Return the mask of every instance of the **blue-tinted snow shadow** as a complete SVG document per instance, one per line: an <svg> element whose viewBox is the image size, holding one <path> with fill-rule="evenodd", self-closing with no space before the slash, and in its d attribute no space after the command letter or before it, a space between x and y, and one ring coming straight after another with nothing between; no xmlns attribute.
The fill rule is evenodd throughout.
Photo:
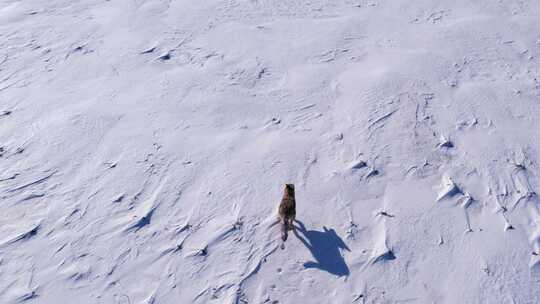
<svg viewBox="0 0 540 304"><path fill-rule="evenodd" d="M344 276L349 275L350 271L339 249L350 250L341 238L337 234L334 229L328 229L324 226L322 231L312 230L307 230L301 221L295 220L298 224L296 231L294 231L295 236L309 249L315 261L312 261L304 263L304 268L315 268L323 270L337 276Z"/></svg>

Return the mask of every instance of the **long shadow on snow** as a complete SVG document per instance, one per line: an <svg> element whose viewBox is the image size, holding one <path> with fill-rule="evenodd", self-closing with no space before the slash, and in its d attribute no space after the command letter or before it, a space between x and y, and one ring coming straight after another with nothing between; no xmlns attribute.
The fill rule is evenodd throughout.
<svg viewBox="0 0 540 304"><path fill-rule="evenodd" d="M350 250L341 238L336 233L334 229L329 230L325 227L323 227L323 231L310 230L306 230L305 226L301 221L295 220L300 225L294 232L295 236L309 249L316 261L312 261L304 263L304 268L317 268L338 276L349 275L350 271L341 254L340 249ZM303 237L296 231L298 231L305 237Z"/></svg>

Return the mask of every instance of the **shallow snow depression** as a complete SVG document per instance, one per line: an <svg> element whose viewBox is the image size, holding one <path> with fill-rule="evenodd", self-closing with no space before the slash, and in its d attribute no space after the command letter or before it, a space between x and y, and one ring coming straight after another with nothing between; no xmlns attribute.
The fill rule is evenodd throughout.
<svg viewBox="0 0 540 304"><path fill-rule="evenodd" d="M258 0L161 1L157 0L22 1L0 0L0 303L530 303L540 303L540 182L539 172L540 133L540 2L531 0L470 1ZM296 184L297 228L281 249L277 210L285 182Z"/></svg>

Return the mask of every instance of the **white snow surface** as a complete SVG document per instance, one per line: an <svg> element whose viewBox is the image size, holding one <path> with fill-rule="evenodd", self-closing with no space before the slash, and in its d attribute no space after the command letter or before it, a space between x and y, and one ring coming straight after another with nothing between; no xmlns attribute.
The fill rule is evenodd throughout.
<svg viewBox="0 0 540 304"><path fill-rule="evenodd" d="M540 88L540 0L379 0L109 0L0 0L0 303L450 303L540 303ZM295 183L297 204L296 233L291 233L282 251L276 216L285 183Z"/></svg>

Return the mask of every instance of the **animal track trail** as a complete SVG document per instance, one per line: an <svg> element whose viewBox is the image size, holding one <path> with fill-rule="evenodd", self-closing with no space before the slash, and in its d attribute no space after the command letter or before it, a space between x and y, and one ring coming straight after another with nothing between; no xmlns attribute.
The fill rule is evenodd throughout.
<svg viewBox="0 0 540 304"><path fill-rule="evenodd" d="M262 248L257 248L255 252L250 251L248 260L246 265L239 276L238 280L234 285L236 290L233 291L233 295L234 303L242 303L241 301L245 300L246 296L244 292L244 285L248 283L251 279L255 277L256 275L267 261L267 258L279 249L278 241L271 241L265 240Z"/></svg>
<svg viewBox="0 0 540 304"><path fill-rule="evenodd" d="M206 238L205 240L197 242L199 244L194 247L190 248L186 248L186 252L184 256L185 257L200 256L204 256L210 253L211 248L217 245L224 241L234 234L239 229L233 222L222 227L217 229L214 234Z"/></svg>
<svg viewBox="0 0 540 304"><path fill-rule="evenodd" d="M260 225L256 223L254 228L248 223L244 224L240 229L227 226L205 241L211 245L209 247L220 245L224 240L236 241L229 237L232 236L231 231L237 231L247 242L238 243L236 248L233 254L238 256L235 260L242 261L234 271L220 275L216 283L205 287L202 291L198 293L193 301L199 303L205 303L206 299L222 299L228 303L248 303L248 288L245 286L250 283L262 269L263 265L267 262L267 258L279 249L279 243L273 238L278 235L277 230L273 232L269 231L276 229L271 220L267 220L266 224ZM209 250L207 254L212 255L212 250ZM213 253L219 255L219 251Z"/></svg>
<svg viewBox="0 0 540 304"><path fill-rule="evenodd" d="M252 281L257 280L257 275L262 271L271 255L278 251L280 242L279 237L279 228L276 213L273 212L264 219L257 219L244 222L238 232L243 242L234 246L239 246L237 252L243 262L234 276L228 281L227 288L228 299L233 303L246 303L253 296L251 285ZM237 207L232 208L231 214L234 216L231 219L237 222L242 209L246 203L243 196L232 204ZM248 188L245 197L255 197ZM270 269L264 269L265 273Z"/></svg>
<svg viewBox="0 0 540 304"><path fill-rule="evenodd" d="M528 267L536 272L540 273L540 200L534 188L533 178L534 176L529 167L533 167L533 163L523 151L521 151L522 162L511 162L512 167L510 175L510 192L506 186L503 194L503 198L508 199L510 194L512 194L513 201L507 211L505 207L505 211L514 212L520 209L525 209L528 215L530 223L529 240L532 252ZM506 224L507 229L515 229L510 223Z"/></svg>
<svg viewBox="0 0 540 304"><path fill-rule="evenodd" d="M300 178L301 181L300 186L305 187L307 186L308 180L312 172L312 170L317 164L318 158L318 154L315 150L311 150L307 156L304 162L304 169L302 174Z"/></svg>
<svg viewBox="0 0 540 304"><path fill-rule="evenodd" d="M125 235L137 234L140 231L146 228L152 227L154 216L162 204L170 200L174 201L176 197L170 194L171 186L169 182L168 171L168 166L161 173L159 168L150 169L154 171L145 170L146 179L137 189L135 193L131 195L127 191L123 194L113 196L113 199L109 199L108 211L115 215L106 221L99 218L94 221L100 223L98 236L105 237L118 233ZM87 202L85 209L90 208ZM79 206L74 210L80 210Z"/></svg>
<svg viewBox="0 0 540 304"><path fill-rule="evenodd" d="M194 206L191 210L184 224L176 229L176 235L186 232L183 243L189 238L190 240L183 249L185 257L204 256L211 254L215 247L225 246L231 243L237 243L249 234L250 222L245 223L242 212L245 204L247 204L246 198L253 197L252 189L248 186L240 191L242 193L239 197L233 198L229 196L224 197L225 200L233 199L229 212L218 216L197 219L198 223L195 229L191 228L193 224L195 213Z"/></svg>
<svg viewBox="0 0 540 304"><path fill-rule="evenodd" d="M371 223L367 226L361 229L361 239L367 241L361 248L364 248L362 252L368 255L359 257L353 259L351 266L353 268L358 264L360 272L365 272L377 264L384 264L396 259L389 236L391 229L388 225L395 225L395 215L390 213L389 199L385 193L382 198L383 203L378 211L375 211L371 214L370 219ZM356 227L350 229L358 230Z"/></svg>

